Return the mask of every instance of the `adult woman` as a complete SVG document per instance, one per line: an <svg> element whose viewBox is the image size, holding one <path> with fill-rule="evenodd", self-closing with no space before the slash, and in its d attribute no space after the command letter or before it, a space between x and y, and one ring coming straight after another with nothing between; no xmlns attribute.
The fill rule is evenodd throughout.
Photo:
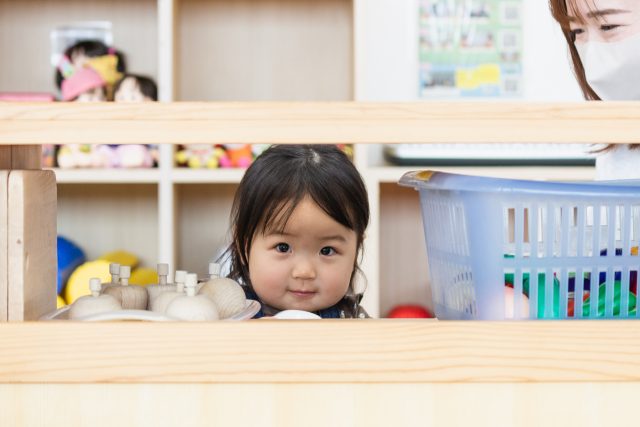
<svg viewBox="0 0 640 427"><path fill-rule="evenodd" d="M586 99L591 100L631 100L640 101L640 83L637 78L640 74L640 0L550 0L549 4L553 16L560 25L568 44L575 75ZM601 150L597 159L596 170L596 179L640 179L640 144L624 145L615 145L609 144Z"/></svg>

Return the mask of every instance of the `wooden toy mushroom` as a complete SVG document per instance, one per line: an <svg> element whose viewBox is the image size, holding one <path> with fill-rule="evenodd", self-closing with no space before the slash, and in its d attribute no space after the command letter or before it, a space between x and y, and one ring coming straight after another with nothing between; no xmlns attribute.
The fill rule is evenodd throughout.
<svg viewBox="0 0 640 427"><path fill-rule="evenodd" d="M177 319L191 321L198 321L219 320L218 311L213 301L204 295L196 295L197 274L188 274L185 285L186 295L175 298L168 306L166 310L166 315Z"/></svg>
<svg viewBox="0 0 640 427"><path fill-rule="evenodd" d="M146 286L148 293L149 298L148 299L150 310L156 311L152 309L153 302L162 292L167 291L175 291L176 287L175 284L169 284L167 280L168 272L168 264L164 263L158 263L157 266L158 280L158 284L150 285Z"/></svg>
<svg viewBox="0 0 640 427"><path fill-rule="evenodd" d="M147 310L148 294L145 287L136 285L129 285L128 280L130 276L130 266L120 266L120 285L110 286L103 290L103 294L111 295L119 301L123 309L130 309Z"/></svg>
<svg viewBox="0 0 640 427"><path fill-rule="evenodd" d="M78 298L71 306L69 310L69 318L72 320L96 314L120 310L122 309L121 305L113 296L100 293L102 287L100 278L91 278L89 285L92 294Z"/></svg>
<svg viewBox="0 0 640 427"><path fill-rule="evenodd" d="M164 314L169 304L176 298L185 295L184 286L187 275L186 271L179 270L175 272L175 285L171 285L174 289L167 288L149 302L150 310L156 312Z"/></svg>
<svg viewBox="0 0 640 427"><path fill-rule="evenodd" d="M205 295L211 299L216 305L220 318L225 319L230 317L243 310L246 305L246 297L243 289L237 282L231 279L219 277L220 269L220 265L216 263L209 263L209 269L210 279L201 286L198 293L200 295Z"/></svg>

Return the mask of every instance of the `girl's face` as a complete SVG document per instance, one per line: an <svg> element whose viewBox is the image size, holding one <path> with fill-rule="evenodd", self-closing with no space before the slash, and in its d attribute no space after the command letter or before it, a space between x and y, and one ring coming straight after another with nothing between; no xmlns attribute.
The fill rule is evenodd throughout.
<svg viewBox="0 0 640 427"><path fill-rule="evenodd" d="M576 44L591 42L612 42L622 40L640 32L640 0L567 0L568 15L571 21L570 28ZM582 16L586 22L580 22L577 16Z"/></svg>
<svg viewBox="0 0 640 427"><path fill-rule="evenodd" d="M77 102L97 102L106 101L106 98L103 87L98 87L87 91L79 95L75 100Z"/></svg>
<svg viewBox="0 0 640 427"><path fill-rule="evenodd" d="M309 311L315 311L333 306L344 297L347 292L354 267L357 253L357 237L355 231L349 229L334 220L309 198L305 198L295 208L283 231L271 230L256 233L249 255L249 265L250 279L254 290L264 304L280 310L293 309Z"/></svg>
<svg viewBox="0 0 640 427"><path fill-rule="evenodd" d="M137 82L135 78L131 77L126 77L121 83L117 91L114 96L114 102L137 102L150 101L150 99L143 95Z"/></svg>

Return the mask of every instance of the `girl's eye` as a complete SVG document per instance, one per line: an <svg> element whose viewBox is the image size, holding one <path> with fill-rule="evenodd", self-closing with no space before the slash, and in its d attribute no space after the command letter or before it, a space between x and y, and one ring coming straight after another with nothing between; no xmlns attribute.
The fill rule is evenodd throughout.
<svg viewBox="0 0 640 427"><path fill-rule="evenodd" d="M278 243L275 247L276 251L281 253L285 253L289 252L290 248L289 244L285 243Z"/></svg>
<svg viewBox="0 0 640 427"><path fill-rule="evenodd" d="M334 248L330 247L323 247L320 251L321 255L327 256L334 255L336 252Z"/></svg>

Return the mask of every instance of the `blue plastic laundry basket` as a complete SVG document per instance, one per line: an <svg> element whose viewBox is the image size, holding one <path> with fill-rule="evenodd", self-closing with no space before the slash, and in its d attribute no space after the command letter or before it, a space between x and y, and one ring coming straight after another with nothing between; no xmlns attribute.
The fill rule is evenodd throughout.
<svg viewBox="0 0 640 427"><path fill-rule="evenodd" d="M516 319L623 318L639 318L636 295L640 258L638 252L640 229L640 181L624 181L569 183L516 180L460 175L429 171L407 172L398 183L419 190L435 315L441 319L476 319L493 320Z"/></svg>

